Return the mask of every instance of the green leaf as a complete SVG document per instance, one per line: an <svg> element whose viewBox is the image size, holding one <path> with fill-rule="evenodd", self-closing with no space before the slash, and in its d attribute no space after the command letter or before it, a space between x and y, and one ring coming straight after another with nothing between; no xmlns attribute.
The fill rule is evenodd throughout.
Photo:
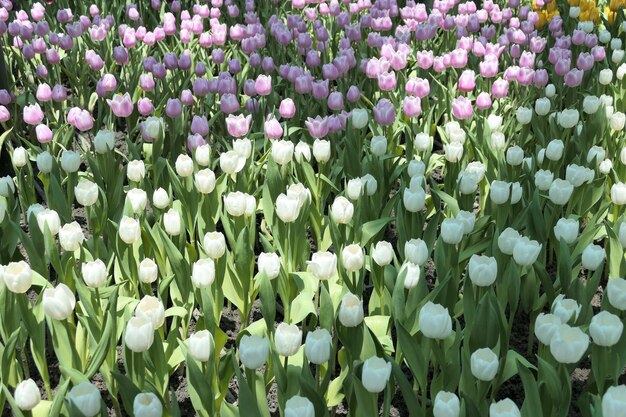
<svg viewBox="0 0 626 417"><path fill-rule="evenodd" d="M388 217L380 219L373 220L366 223L361 226L361 246L364 247L370 244L372 241L393 219L392 217Z"/></svg>

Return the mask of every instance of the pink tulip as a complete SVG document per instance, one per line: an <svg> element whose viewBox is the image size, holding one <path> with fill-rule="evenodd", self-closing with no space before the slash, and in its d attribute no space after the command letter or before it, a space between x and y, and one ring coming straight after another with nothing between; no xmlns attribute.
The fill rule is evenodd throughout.
<svg viewBox="0 0 626 417"><path fill-rule="evenodd" d="M36 126L35 130L37 139L39 143L47 143L51 141L53 137L53 133L52 132L48 126L44 124L39 124L41 125Z"/></svg>
<svg viewBox="0 0 626 417"><path fill-rule="evenodd" d="M472 102L463 96L460 96L452 101L452 114L456 119L463 120L471 118L473 114Z"/></svg>
<svg viewBox="0 0 626 417"><path fill-rule="evenodd" d="M0 105L0 123L3 123L11 119L11 114L9 110L3 105Z"/></svg>
<svg viewBox="0 0 626 417"><path fill-rule="evenodd" d="M45 83L39 85L37 89L36 96L37 100L41 101L42 102L47 102L51 100L52 96L52 91L49 85Z"/></svg>
<svg viewBox="0 0 626 417"><path fill-rule="evenodd" d="M121 117L125 118L130 116L132 114L134 107L132 100L128 92L123 95L117 94L112 99L107 99L107 102L113 113L117 117Z"/></svg>
<svg viewBox="0 0 626 417"><path fill-rule="evenodd" d="M264 133L268 139L280 139L283 134L283 129L277 119L272 115L270 115L264 124Z"/></svg>
<svg viewBox="0 0 626 417"><path fill-rule="evenodd" d="M292 118L294 117L296 112L296 108L295 104L293 100L289 98L286 98L281 101L279 108L279 113L281 117L287 119Z"/></svg>
<svg viewBox="0 0 626 417"><path fill-rule="evenodd" d="M476 107L481 110L486 110L490 108L492 104L492 101L490 95L486 92L482 92L477 96L476 101Z"/></svg>
<svg viewBox="0 0 626 417"><path fill-rule="evenodd" d="M236 138L243 137L248 133L252 117L251 115L246 116L240 115L235 116L231 114L226 119L227 130L230 135Z"/></svg>
<svg viewBox="0 0 626 417"><path fill-rule="evenodd" d="M30 125L36 125L40 124L44 117L44 114L37 102L33 105L25 106L23 110L23 118L24 122Z"/></svg>
<svg viewBox="0 0 626 417"><path fill-rule="evenodd" d="M269 95L272 91L272 80L271 76L267 76L262 74L257 77L255 82L255 86L257 94L261 96L265 96Z"/></svg>
<svg viewBox="0 0 626 417"><path fill-rule="evenodd" d="M406 96L403 101L403 113L410 118L418 116L422 113L421 102L419 98L412 96Z"/></svg>
<svg viewBox="0 0 626 417"><path fill-rule="evenodd" d="M469 92L474 90L475 86L475 75L474 71L470 70L464 70L459 78L458 83L458 87L459 91L464 92Z"/></svg>
<svg viewBox="0 0 626 417"><path fill-rule="evenodd" d="M147 116L151 114L154 110L154 107L151 100L148 98L142 98L138 100L137 106L139 114L143 116Z"/></svg>
<svg viewBox="0 0 626 417"><path fill-rule="evenodd" d="M73 123L76 128L82 132L89 130L94 126L94 120L89 111L85 110L78 109L75 115Z"/></svg>

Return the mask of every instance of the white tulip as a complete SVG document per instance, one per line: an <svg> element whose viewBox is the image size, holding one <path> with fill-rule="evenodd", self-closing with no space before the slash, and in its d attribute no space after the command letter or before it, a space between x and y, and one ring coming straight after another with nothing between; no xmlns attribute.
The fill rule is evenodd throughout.
<svg viewBox="0 0 626 417"><path fill-rule="evenodd" d="M103 286L106 282L108 277L108 272L106 264L100 259L96 259L95 261L83 263L81 267L81 273L84 281L86 285L92 288L99 288Z"/></svg>
<svg viewBox="0 0 626 417"><path fill-rule="evenodd" d="M150 318L145 316L134 316L127 322L124 339L125 344L128 349L133 352L139 353L147 351L152 345L154 341L154 327Z"/></svg>
<svg viewBox="0 0 626 417"><path fill-rule="evenodd" d="M287 357L295 355L298 351L302 342L302 331L295 325L291 325L283 322L278 325L275 331L274 340L276 350L279 355Z"/></svg>
<svg viewBox="0 0 626 417"><path fill-rule="evenodd" d="M361 300L355 295L351 293L346 293L343 297L339 308L338 317L341 324L346 327L355 327L362 323L364 318L363 301Z"/></svg>
<svg viewBox="0 0 626 417"><path fill-rule="evenodd" d="M593 317L590 324L589 331L594 343L597 345L607 347L613 346L618 343L622 335L624 326L620 318L617 316L606 311L602 311Z"/></svg>
<svg viewBox="0 0 626 417"><path fill-rule="evenodd" d="M540 313L537 318L535 322L534 329L535 334L537 338L541 343L545 345L549 345L554 335L561 325L562 323L561 319L557 316L553 314Z"/></svg>
<svg viewBox="0 0 626 417"><path fill-rule="evenodd" d="M187 345L190 356L195 360L202 362L207 362L210 358L215 348L213 335L207 330L200 330L202 331L197 331L187 339Z"/></svg>
<svg viewBox="0 0 626 417"><path fill-rule="evenodd" d="M242 364L249 369L257 369L263 366L267 360L269 352L269 345L267 339L256 335L245 335L240 339L239 348L239 357Z"/></svg>
<svg viewBox="0 0 626 417"><path fill-rule="evenodd" d="M76 303L75 297L71 290L66 285L61 283L55 288L46 288L43 293L42 302L44 313L51 318L55 320L67 320L74 310Z"/></svg>
<svg viewBox="0 0 626 417"><path fill-rule="evenodd" d="M304 352L307 358L311 363L318 365L325 363L330 359L332 346L332 337L327 329L322 328L311 332L307 333Z"/></svg>
<svg viewBox="0 0 626 417"><path fill-rule="evenodd" d="M418 321L420 329L425 337L442 340L447 338L453 333L452 326L452 321L448 309L439 304L435 304L429 301L420 309Z"/></svg>
<svg viewBox="0 0 626 417"><path fill-rule="evenodd" d="M195 262L192 267L192 284L197 288L208 288L214 282L215 278L215 266L214 262L210 257L205 259L201 259Z"/></svg>
<svg viewBox="0 0 626 417"><path fill-rule="evenodd" d="M391 374L392 364L384 359L377 357L372 357L364 361L362 371L362 382L365 389L371 393L378 393L384 390L389 380Z"/></svg>
<svg viewBox="0 0 626 417"><path fill-rule="evenodd" d="M259 254L258 259L258 268L259 272L264 273L270 279L274 279L278 277L280 273L281 267L281 263L279 255L275 253L266 253L264 252Z"/></svg>

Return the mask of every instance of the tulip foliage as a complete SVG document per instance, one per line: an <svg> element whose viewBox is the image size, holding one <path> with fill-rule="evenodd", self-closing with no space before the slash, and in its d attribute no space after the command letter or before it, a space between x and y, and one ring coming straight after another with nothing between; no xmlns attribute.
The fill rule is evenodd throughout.
<svg viewBox="0 0 626 417"><path fill-rule="evenodd" d="M0 2L0 37L7 75L0 71L0 175L0 406L5 416L219 416L226 417L435 416L617 417L626 411L626 258L626 139L623 1L486 1L306 0L95 1Z"/></svg>

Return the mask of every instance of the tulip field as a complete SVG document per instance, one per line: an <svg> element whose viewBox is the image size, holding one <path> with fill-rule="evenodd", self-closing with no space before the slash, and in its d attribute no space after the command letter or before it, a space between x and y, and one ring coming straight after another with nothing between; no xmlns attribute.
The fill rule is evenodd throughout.
<svg viewBox="0 0 626 417"><path fill-rule="evenodd" d="M2 416L263 417L626 417L626 0L135 0L0 0L0 408Z"/></svg>

